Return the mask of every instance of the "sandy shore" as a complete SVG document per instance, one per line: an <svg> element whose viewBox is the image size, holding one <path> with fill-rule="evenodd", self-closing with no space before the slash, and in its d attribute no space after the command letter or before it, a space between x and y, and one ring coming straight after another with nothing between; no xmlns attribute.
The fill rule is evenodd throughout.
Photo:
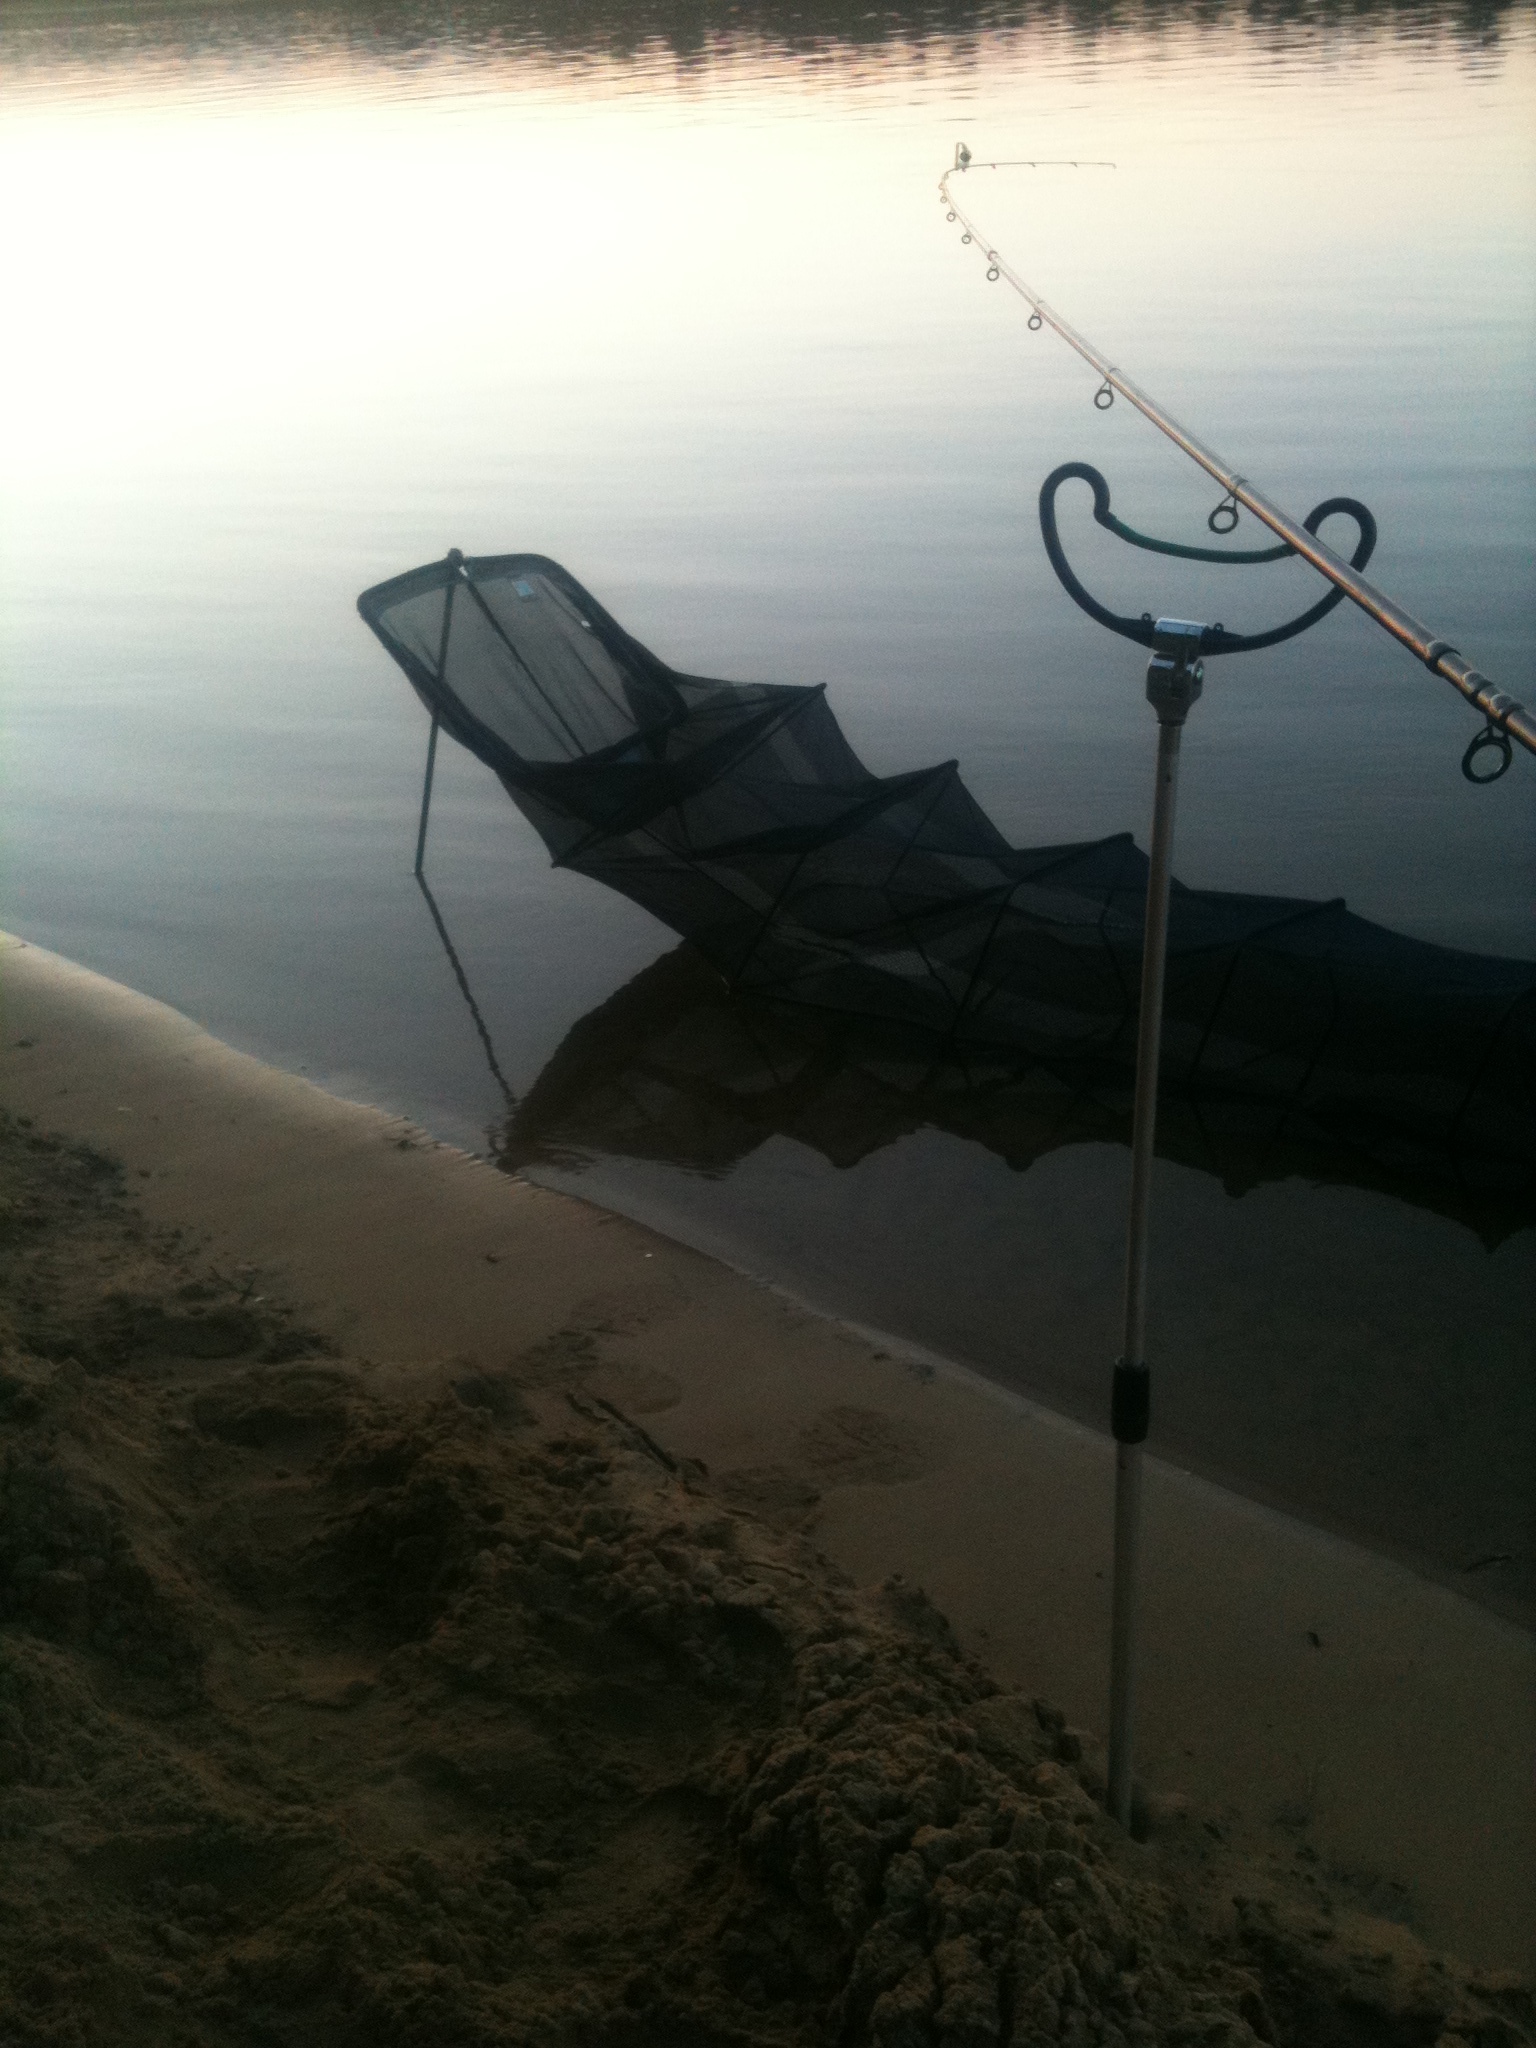
<svg viewBox="0 0 1536 2048"><path fill-rule="evenodd" d="M898 1574L924 1588L998 1680L1050 1698L1087 1731L1103 1727L1111 1454L1108 1442L937 1362L901 1356L632 1224L510 1178L368 1108L342 1102L220 1044L183 1016L20 941L0 940L0 1085L6 1110L119 1158L150 1222L200 1228L215 1267L248 1271L389 1381L510 1369L622 1410L674 1459L702 1459L722 1497L812 1541L861 1586ZM1145 1648L1138 1760L1158 1814L1179 1813L1257 1864L1318 1869L1352 1912L1411 1930L1481 1970L1536 1969L1535 1645L1524 1633L1437 1585L1155 1462L1149 1475Z"/></svg>

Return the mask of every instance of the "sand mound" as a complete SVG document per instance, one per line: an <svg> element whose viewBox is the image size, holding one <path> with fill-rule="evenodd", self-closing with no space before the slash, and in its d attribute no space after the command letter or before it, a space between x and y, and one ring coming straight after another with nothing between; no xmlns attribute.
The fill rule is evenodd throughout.
<svg viewBox="0 0 1536 2048"><path fill-rule="evenodd" d="M402 1375L336 1356L248 1274L208 1271L188 1237L147 1232L108 1163L10 1124L0 1130L0 1257L9 1305L0 1354L0 2042L30 2044L570 2044L593 2048L696 2048L801 2043L960 2048L1291 2043L1303 2048L1515 2048L1532 2040L1531 1998L1345 1924L1326 1899L1243 1889L1210 1850L1128 1844L1099 1812L1095 1759L1048 1705L999 1691L915 1586L855 1590L812 1549L671 1459L620 1409L555 1381L543 1356L498 1374L450 1359Z"/></svg>

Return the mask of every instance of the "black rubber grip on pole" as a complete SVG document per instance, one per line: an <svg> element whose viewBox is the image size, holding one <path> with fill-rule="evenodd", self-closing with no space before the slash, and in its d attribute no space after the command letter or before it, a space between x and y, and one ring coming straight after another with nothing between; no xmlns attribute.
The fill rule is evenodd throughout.
<svg viewBox="0 0 1536 2048"><path fill-rule="evenodd" d="M1134 1364L1122 1359L1116 1362L1113 1375L1111 1420L1113 1436L1117 1442L1129 1444L1142 1443L1148 1435L1150 1416L1150 1372L1146 1364Z"/></svg>

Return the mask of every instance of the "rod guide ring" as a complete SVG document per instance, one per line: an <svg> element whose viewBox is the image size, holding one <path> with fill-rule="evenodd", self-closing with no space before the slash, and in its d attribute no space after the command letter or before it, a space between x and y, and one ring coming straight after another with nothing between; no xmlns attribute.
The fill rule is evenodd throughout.
<svg viewBox="0 0 1536 2048"><path fill-rule="evenodd" d="M1466 780L1478 785L1485 785L1499 779L1512 765L1513 749L1508 733L1491 720L1470 742L1461 759L1461 770ZM1497 764L1481 772L1475 764L1484 750L1491 750L1497 757Z"/></svg>

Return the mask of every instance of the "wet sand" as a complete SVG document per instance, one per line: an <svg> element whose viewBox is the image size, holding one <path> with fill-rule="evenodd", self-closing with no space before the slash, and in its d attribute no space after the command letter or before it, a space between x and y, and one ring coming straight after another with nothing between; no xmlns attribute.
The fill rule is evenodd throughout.
<svg viewBox="0 0 1536 2048"><path fill-rule="evenodd" d="M898 1575L931 1598L993 1681L1051 1701L1081 1730L1089 1785L1104 1702L1111 1449L1106 1441L938 1361L898 1353L626 1221L507 1177L370 1109L341 1102L221 1045L184 1017L30 946L8 940L0 957L0 1083L8 1112L121 1161L134 1206L151 1230L195 1229L198 1259L244 1299L283 1302L383 1399L422 1401L452 1385L506 1376L526 1403L585 1402L588 1435L618 1432L622 1454L693 1471L721 1511L872 1589ZM1411 1934L1485 1972L1536 1965L1536 1811L1528 1776L1536 1729L1536 1650L1526 1633L1436 1584L1154 1461L1150 1470L1140 1762L1156 1824L1148 1853L1175 1859L1191 1845L1242 1864L1248 1883L1306 1889L1386 1956Z"/></svg>

